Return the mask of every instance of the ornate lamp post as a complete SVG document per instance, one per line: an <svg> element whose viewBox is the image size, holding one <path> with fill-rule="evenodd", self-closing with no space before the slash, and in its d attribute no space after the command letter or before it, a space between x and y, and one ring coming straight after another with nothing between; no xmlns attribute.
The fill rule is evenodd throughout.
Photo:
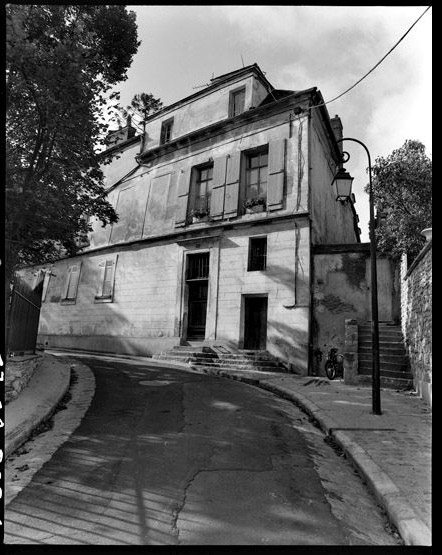
<svg viewBox="0 0 442 555"><path fill-rule="evenodd" d="M343 138L337 140L337 144L344 141L352 141L361 145L365 150L368 156L369 172L369 196L370 218L369 228L370 232L371 281L371 305L372 319L371 323L372 341L372 410L374 415L381 415L380 388L379 338L378 307L377 282L376 247L375 226L374 205L372 183L372 176L371 159L370 154L366 146L359 140L352 138ZM335 184L337 192L336 200L343 202L350 199L351 195L351 188L353 179L341 166L332 183ZM350 159L350 155L346 152L342 152L342 163L346 162Z"/></svg>

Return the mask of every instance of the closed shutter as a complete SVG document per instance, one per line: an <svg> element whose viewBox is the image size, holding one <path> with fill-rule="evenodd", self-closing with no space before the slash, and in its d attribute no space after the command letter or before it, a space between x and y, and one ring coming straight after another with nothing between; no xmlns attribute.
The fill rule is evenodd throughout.
<svg viewBox="0 0 442 555"><path fill-rule="evenodd" d="M237 216L239 191L240 171L241 152L234 152L228 159L227 167L226 188L225 198L224 217L233 217Z"/></svg>
<svg viewBox="0 0 442 555"><path fill-rule="evenodd" d="M214 160L212 188L210 208L210 217L215 220L222 219L224 210L225 185L226 181L226 157L224 156Z"/></svg>
<svg viewBox="0 0 442 555"><path fill-rule="evenodd" d="M280 140L272 141L269 145L269 155L268 178L267 205L268 210L274 210L281 209L283 204L284 175L285 173L285 139L278 139Z"/></svg>
<svg viewBox="0 0 442 555"><path fill-rule="evenodd" d="M117 255L114 258L105 260L99 264L100 271L98 287L97 288L97 297L112 300L113 296L115 279L115 272L117 259Z"/></svg>
<svg viewBox="0 0 442 555"><path fill-rule="evenodd" d="M42 295L42 301L44 302L46 298L49 282L51 275L52 269L45 271L44 277Z"/></svg>
<svg viewBox="0 0 442 555"><path fill-rule="evenodd" d="M190 182L191 168L184 169L186 170L181 170L178 175L177 198L177 203L175 219L175 227L181 227L186 225L188 203Z"/></svg>
<svg viewBox="0 0 442 555"><path fill-rule="evenodd" d="M72 300L76 299L79 280L81 267L81 263L73 265L68 268L68 274L66 283L65 288L64 299Z"/></svg>

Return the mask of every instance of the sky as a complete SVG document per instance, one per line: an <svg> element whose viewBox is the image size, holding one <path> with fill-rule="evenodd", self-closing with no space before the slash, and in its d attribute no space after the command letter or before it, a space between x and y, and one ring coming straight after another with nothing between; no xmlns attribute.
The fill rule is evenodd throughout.
<svg viewBox="0 0 442 555"><path fill-rule="evenodd" d="M337 6L203 5L128 5L128 10L136 12L140 46L128 72L128 79L117 87L121 94L121 105L128 105L135 93L147 92L162 100L165 106L197 92L214 77L256 62L276 89L300 90L317 86L326 102L343 93L380 61L428 6ZM382 63L358 85L339 99L327 105L330 116L339 115L342 121L344 137L359 139L367 146L373 164L377 157L386 157L410 139L419 140L425 145L427 155L432 157L432 71L432 9L430 9ZM364 189L368 181L368 157L363 147L347 140L343 147L352 157L344 166L355 179L353 184L363 241L368 241L369 201Z"/></svg>

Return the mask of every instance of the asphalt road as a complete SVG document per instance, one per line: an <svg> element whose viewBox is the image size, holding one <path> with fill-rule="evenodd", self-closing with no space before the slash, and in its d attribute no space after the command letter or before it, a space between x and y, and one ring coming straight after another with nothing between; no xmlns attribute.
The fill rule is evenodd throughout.
<svg viewBox="0 0 442 555"><path fill-rule="evenodd" d="M5 508L5 543L155 545L393 545L398 542L388 529L384 516L349 464L324 442L323 436L295 406L266 392L242 383L175 369L154 367L142 362L95 357L81 359L94 371L96 382L95 396L85 416L72 435L32 477L29 483ZM50 449L51 434L49 429L39 443Z"/></svg>

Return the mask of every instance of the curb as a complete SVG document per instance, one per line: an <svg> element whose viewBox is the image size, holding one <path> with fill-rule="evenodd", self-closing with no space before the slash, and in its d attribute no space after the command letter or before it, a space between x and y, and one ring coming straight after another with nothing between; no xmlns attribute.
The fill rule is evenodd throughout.
<svg viewBox="0 0 442 555"><path fill-rule="evenodd" d="M10 411L19 411L22 403L30 393L33 382L42 379L42 373L48 370L49 361L60 366L60 378L56 388L49 390L45 396L33 408L32 412L28 415L13 429L5 433L5 460L13 453L24 443L28 440L32 433L41 423L50 418L54 410L69 388L71 371L69 365L65 362L53 360L43 360L37 372L31 379L27 387L18 398L7 405L6 409ZM8 422L7 416L5 421Z"/></svg>

